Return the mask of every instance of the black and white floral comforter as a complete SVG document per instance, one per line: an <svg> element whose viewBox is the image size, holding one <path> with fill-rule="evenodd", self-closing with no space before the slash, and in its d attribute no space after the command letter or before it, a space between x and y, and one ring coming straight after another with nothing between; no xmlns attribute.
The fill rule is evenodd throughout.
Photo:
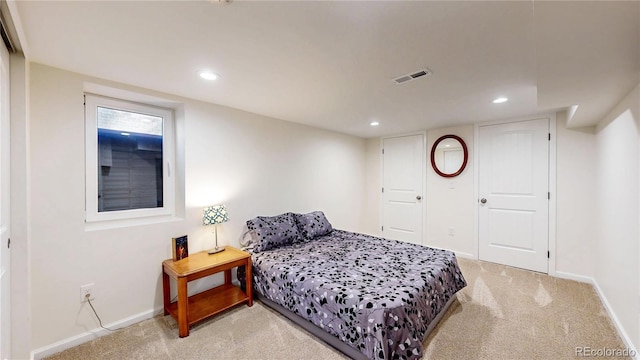
<svg viewBox="0 0 640 360"><path fill-rule="evenodd" d="M262 295L310 321L366 355L369 359L416 359L421 357L423 351L422 342L428 326L454 294L466 285L453 252L435 249L418 245L339 230L335 230L329 234L310 241L252 254L254 286Z"/></svg>

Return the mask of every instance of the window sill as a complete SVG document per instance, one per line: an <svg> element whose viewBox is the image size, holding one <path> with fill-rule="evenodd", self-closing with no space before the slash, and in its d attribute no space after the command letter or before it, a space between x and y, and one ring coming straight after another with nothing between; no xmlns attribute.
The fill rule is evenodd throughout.
<svg viewBox="0 0 640 360"><path fill-rule="evenodd" d="M158 216L139 218L112 220L94 221L85 223L85 232L122 228L141 226L155 224L176 222L185 220L183 218L170 215L164 215L162 216Z"/></svg>

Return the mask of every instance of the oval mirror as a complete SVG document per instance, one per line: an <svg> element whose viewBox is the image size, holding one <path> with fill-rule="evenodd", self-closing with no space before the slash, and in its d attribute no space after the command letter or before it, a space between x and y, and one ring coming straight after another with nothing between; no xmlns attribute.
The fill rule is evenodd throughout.
<svg viewBox="0 0 640 360"><path fill-rule="evenodd" d="M443 177L455 177L462 173L466 166L468 158L468 151L464 140L458 136L449 134L442 136L435 141L431 150L431 163L432 167L437 174Z"/></svg>

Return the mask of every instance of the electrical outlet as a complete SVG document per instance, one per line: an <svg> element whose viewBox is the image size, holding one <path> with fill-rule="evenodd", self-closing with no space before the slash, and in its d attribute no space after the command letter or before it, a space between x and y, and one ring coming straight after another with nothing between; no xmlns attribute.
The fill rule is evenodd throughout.
<svg viewBox="0 0 640 360"><path fill-rule="evenodd" d="M83 303L87 301L87 295L89 295L89 299L93 301L95 298L94 288L95 284L93 283L89 283L91 284L87 284L80 287L80 299L81 303Z"/></svg>
<svg viewBox="0 0 640 360"><path fill-rule="evenodd" d="M454 227L449 227L448 231L448 235L450 236L454 236L455 235L455 231Z"/></svg>

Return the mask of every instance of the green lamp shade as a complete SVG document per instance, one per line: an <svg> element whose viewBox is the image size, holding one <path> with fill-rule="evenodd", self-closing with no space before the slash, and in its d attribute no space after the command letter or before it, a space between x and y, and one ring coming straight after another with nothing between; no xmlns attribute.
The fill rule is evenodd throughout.
<svg viewBox="0 0 640 360"><path fill-rule="evenodd" d="M225 205L216 205L210 206L205 208L203 214L203 225L211 225L223 223L229 221L227 209Z"/></svg>

